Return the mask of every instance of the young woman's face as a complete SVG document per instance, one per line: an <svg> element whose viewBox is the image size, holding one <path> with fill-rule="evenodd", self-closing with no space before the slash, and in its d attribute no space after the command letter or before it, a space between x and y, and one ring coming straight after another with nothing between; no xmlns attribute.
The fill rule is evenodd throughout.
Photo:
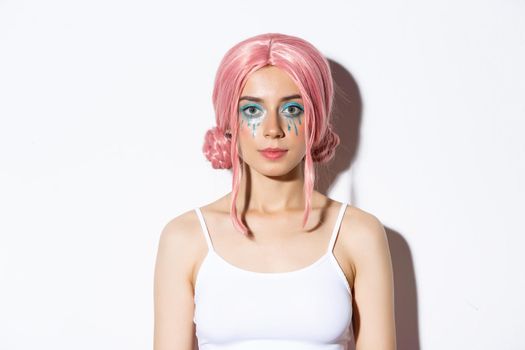
<svg viewBox="0 0 525 350"><path fill-rule="evenodd" d="M285 71L273 66L266 66L256 71L249 77L240 97L238 106L239 128L238 140L241 157L248 166L259 173L269 176L279 176L287 174L297 166L305 156L306 149L304 127L304 105L298 88ZM282 152L263 151L268 148L282 150Z"/></svg>

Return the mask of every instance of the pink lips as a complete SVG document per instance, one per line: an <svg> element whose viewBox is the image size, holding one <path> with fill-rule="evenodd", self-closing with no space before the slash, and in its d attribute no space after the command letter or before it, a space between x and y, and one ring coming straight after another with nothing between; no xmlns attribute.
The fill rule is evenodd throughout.
<svg viewBox="0 0 525 350"><path fill-rule="evenodd" d="M260 150L261 154L265 157L269 159L274 160L280 158L285 155L287 151L286 149L274 148L265 148L267 149Z"/></svg>

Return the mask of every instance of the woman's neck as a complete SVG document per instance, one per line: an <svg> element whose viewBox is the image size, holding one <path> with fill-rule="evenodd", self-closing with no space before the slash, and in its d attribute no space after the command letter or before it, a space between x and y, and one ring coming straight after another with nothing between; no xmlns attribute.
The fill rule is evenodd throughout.
<svg viewBox="0 0 525 350"><path fill-rule="evenodd" d="M301 162L298 166L285 175L277 177L270 177L262 174L249 167L245 164L237 199L237 207L240 211L249 212L255 212L267 214L283 212L290 210L301 210L305 207L303 165Z"/></svg>

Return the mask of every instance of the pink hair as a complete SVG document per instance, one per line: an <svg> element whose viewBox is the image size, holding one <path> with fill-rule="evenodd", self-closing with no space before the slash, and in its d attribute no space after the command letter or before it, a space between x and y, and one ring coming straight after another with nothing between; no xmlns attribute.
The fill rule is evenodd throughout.
<svg viewBox="0 0 525 350"><path fill-rule="evenodd" d="M315 170L312 162L324 163L333 158L336 148L340 141L338 135L333 132L330 121L333 99L333 82L328 61L312 44L300 38L277 33L268 33L255 36L240 42L227 51L220 64L216 75L212 98L216 116L216 126L206 132L203 152L214 168L233 168L231 209L230 213L234 227L244 234L248 234L248 229L237 216L236 200L241 180L240 160L237 147L237 135L239 126L238 103L243 88L250 74L267 65L276 66L287 72L299 89L304 103L305 113L306 152L304 170L304 192L306 201L303 217L303 228L306 224L311 210L311 198L315 181ZM224 132L231 129L231 137L226 137Z"/></svg>

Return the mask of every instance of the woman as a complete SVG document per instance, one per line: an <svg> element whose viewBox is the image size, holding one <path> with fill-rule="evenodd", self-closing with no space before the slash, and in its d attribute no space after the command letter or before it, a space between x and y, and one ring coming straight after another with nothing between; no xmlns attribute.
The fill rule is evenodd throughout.
<svg viewBox="0 0 525 350"><path fill-rule="evenodd" d="M213 94L217 126L207 132L203 149L214 168L233 168L232 192L205 206L188 211L167 223L160 236L155 272L155 310L154 350L192 350L195 334L200 350L213 349L251 350L256 349L347 349L352 325L357 350L395 349L395 336L392 267L385 230L377 217L354 206L335 201L314 190L314 162L326 162L332 158L339 140L330 123L333 94L333 85L328 62L314 46L299 37L271 33L252 37L237 44L226 53L217 72Z"/></svg>

